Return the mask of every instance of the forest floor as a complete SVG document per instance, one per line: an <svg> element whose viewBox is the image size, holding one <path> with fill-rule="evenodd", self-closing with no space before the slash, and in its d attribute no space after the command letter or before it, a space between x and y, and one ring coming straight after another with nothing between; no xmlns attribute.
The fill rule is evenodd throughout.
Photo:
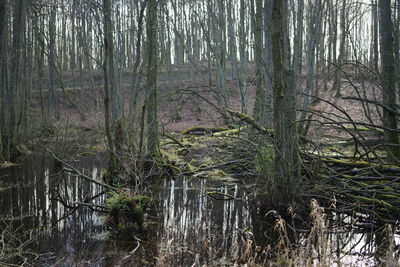
<svg viewBox="0 0 400 267"><path fill-rule="evenodd" d="M226 126L222 117L216 108L228 108L233 110L242 111L241 102L237 88L237 81L231 79L229 74L227 81L228 95L225 101L218 101L219 93L214 84L210 85L207 74L199 72L192 72L186 69L169 72L161 72L158 77L158 84L160 92L159 105L159 116L161 123L161 129L167 132L173 132L177 133L194 126L215 127L221 127ZM98 129L103 127L104 115L102 109L103 82L100 73L96 73L92 81L77 74L66 73L63 85L66 93L73 103L59 90L57 100L59 108L60 118L53 123L58 127L74 126L86 129ZM374 85L359 79L348 80L342 79L341 97L334 97L336 92L331 90L332 84L329 78L325 86L324 81L321 77L318 82L319 88L327 87L327 90L319 90L318 96L321 100L310 98L310 108L314 110L336 115L336 121L346 115L335 107L340 107L354 121L369 123L361 102L347 99L345 97L379 99L380 94ZM245 105L244 113L252 114L255 94L255 81L250 77L246 83L247 97L244 101ZM129 72L122 72L121 77L122 81L122 96L125 108L124 114L127 115L131 88L130 82L131 78ZM37 94L33 94L33 112L40 114L40 100ZM374 108L368 107L372 121L380 124L379 114ZM314 125L319 131L312 131L311 137L315 137L315 140L321 140L320 136L324 134L318 125ZM305 88L305 75L300 78L300 88ZM139 96L139 107L142 103L143 91ZM302 96L300 94L297 98L301 100ZM301 104L298 109L302 109Z"/></svg>

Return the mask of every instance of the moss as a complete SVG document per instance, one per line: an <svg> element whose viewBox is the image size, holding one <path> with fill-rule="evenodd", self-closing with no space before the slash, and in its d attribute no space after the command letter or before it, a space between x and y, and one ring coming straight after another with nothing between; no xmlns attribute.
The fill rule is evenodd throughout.
<svg viewBox="0 0 400 267"><path fill-rule="evenodd" d="M214 137L223 137L230 136L236 134L240 132L240 129L232 129L228 130L219 132L213 134ZM248 127L242 127L241 131L242 130L243 130L247 128Z"/></svg>
<svg viewBox="0 0 400 267"><path fill-rule="evenodd" d="M188 154L189 152L190 154L190 150L187 148L178 148L176 151L177 155L182 156L184 156Z"/></svg>
<svg viewBox="0 0 400 267"><path fill-rule="evenodd" d="M199 135L203 135L207 133L212 133L224 131L229 130L226 128L212 128L200 126L195 126L186 129L179 134L187 135L192 134Z"/></svg>
<svg viewBox="0 0 400 267"><path fill-rule="evenodd" d="M86 157L95 155L95 153L89 151L85 151L81 153L80 152L80 156L82 156Z"/></svg>
<svg viewBox="0 0 400 267"><path fill-rule="evenodd" d="M106 218L106 223L118 231L132 230L137 231L142 231L144 223L144 213L147 205L150 203L151 199L150 197L142 195L131 195L127 192L110 192L111 197L106 200L106 205L109 211L109 214Z"/></svg>
<svg viewBox="0 0 400 267"><path fill-rule="evenodd" d="M397 195L387 194L381 194L379 195L383 198L394 200L397 200L398 198L398 196Z"/></svg>
<svg viewBox="0 0 400 267"><path fill-rule="evenodd" d="M388 210L393 211L398 211L398 209L386 201L378 199L365 197L361 196L353 196L357 199L363 202L365 202L369 204L375 204L383 206Z"/></svg>
<svg viewBox="0 0 400 267"><path fill-rule="evenodd" d="M274 155L274 151L272 148L266 147L262 147L258 152L255 158L256 162L256 167L257 171L264 175L265 175L267 171L269 173L272 169L275 157Z"/></svg>

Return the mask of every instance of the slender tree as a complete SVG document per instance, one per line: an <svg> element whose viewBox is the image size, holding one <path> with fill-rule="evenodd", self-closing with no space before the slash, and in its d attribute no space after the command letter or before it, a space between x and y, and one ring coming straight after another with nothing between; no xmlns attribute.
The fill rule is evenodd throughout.
<svg viewBox="0 0 400 267"><path fill-rule="evenodd" d="M264 80L263 53L263 39L262 41L263 34L263 15L262 0L256 0L255 22L254 33L254 46L256 70L255 72L256 80L256 93L255 98L254 109L253 113L256 120L263 125L267 125L267 119L266 100L267 100L265 84ZM265 29L268 25L264 25Z"/></svg>
<svg viewBox="0 0 400 267"><path fill-rule="evenodd" d="M7 135L6 134L6 126L5 107L6 105L5 96L7 89L6 87L7 83L6 79L7 75L7 55L8 51L7 46L5 35L6 27L7 23L6 19L7 17L6 12L7 4L7 0L0 0L0 162L5 158L7 149L7 148L3 146L7 143L4 139Z"/></svg>
<svg viewBox="0 0 400 267"><path fill-rule="evenodd" d="M110 78L114 70L109 67L114 65L109 63L113 56L113 41L112 32L111 9L111 0L103 0L104 27L104 60L103 64L104 80L104 94L105 126L107 141L108 141L110 160L109 167L110 171L115 171L117 166L117 162L116 157L114 152L115 148L112 131L111 112L111 97L113 90L109 87L114 83L110 83Z"/></svg>
<svg viewBox="0 0 400 267"><path fill-rule="evenodd" d="M341 95L341 78L342 68L344 60L345 54L346 29L346 13L347 1L343 0L342 3L341 11L340 16L340 32L341 30L340 37L339 52L339 56L337 60L337 65L335 69L334 84L333 82L332 88L336 93L335 92L335 97L340 97Z"/></svg>
<svg viewBox="0 0 400 267"><path fill-rule="evenodd" d="M397 109L396 101L395 78L395 66L393 46L393 29L391 13L391 0L379 0L380 34L380 50L382 70L381 71L381 81L383 90L382 94L384 107L383 112L383 122L385 129L385 139L387 155L390 158L400 158L400 150L398 146L399 142L398 134L397 115L396 117Z"/></svg>
<svg viewBox="0 0 400 267"><path fill-rule="evenodd" d="M157 21L157 6L158 8L157 0L149 0L147 4L147 23L146 27L147 37L147 67L146 74L147 78L145 86L146 90L147 134L147 146L149 154L157 157L159 153L158 125L157 110L157 100L158 96L157 81Z"/></svg>
<svg viewBox="0 0 400 267"><path fill-rule="evenodd" d="M272 128L272 101L273 95L272 82L273 68L271 44L272 24L272 1L266 0L264 2L264 62L263 66L265 75L265 93L266 97L265 101L266 123L266 128Z"/></svg>
<svg viewBox="0 0 400 267"><path fill-rule="evenodd" d="M273 26L272 38L273 72L273 119L274 133L275 155L275 167L274 167L276 199L278 203L285 204L289 204L293 195L295 185L299 177L299 158L296 121L295 98L296 92L294 84L294 75L293 70L285 70L284 67L285 54L286 50L284 44L284 23L282 11L283 0L273 0L272 24Z"/></svg>
<svg viewBox="0 0 400 267"><path fill-rule="evenodd" d="M306 85L304 91L303 107L303 111L300 117L301 124L302 134L306 135L306 127L304 127L304 123L306 118L306 113L308 108L310 96L313 91L314 69L315 57L318 38L320 31L322 16L321 18L322 6L322 0L316 0L313 8L309 10L310 14L310 19L308 27L307 50L307 59L306 64L307 68L307 74Z"/></svg>
<svg viewBox="0 0 400 267"><path fill-rule="evenodd" d="M10 82L8 95L9 117L9 127L10 149L10 157L13 157L14 152L19 139L18 126L18 116L20 106L18 99L21 87L21 67L22 62L21 61L23 37L25 32L25 13L26 1L22 0L17 0L14 4L13 36L12 44L11 63Z"/></svg>
<svg viewBox="0 0 400 267"><path fill-rule="evenodd" d="M299 88L302 88L298 85L299 75L301 74L302 66L302 62L303 38L304 22L303 24L304 18L303 19L304 11L304 0L298 0L297 15L297 20L296 27L297 25L294 35L294 41L293 62L293 67L295 74L295 84L299 90Z"/></svg>
<svg viewBox="0 0 400 267"><path fill-rule="evenodd" d="M57 118L59 117L58 110L55 99L55 79L56 57L56 11L57 9L56 2L54 2L50 12L49 33L49 45L48 62L49 80L49 84L47 108L47 122L50 122L54 111Z"/></svg>

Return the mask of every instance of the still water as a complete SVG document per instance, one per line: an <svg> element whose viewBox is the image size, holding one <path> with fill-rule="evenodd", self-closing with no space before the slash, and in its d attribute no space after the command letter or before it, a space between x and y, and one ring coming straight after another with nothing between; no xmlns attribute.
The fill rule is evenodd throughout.
<svg viewBox="0 0 400 267"><path fill-rule="evenodd" d="M45 152L39 153L35 152L22 161L20 165L0 170L0 216L4 226L12 222L14 226L20 227L20 231L25 233L25 238L32 238L33 242L30 248L38 254L37 264L45 266L72 266L135 265L135 256L129 257L129 265L126 261L128 252L135 248L134 242L122 245L110 238L109 232L103 223L104 213L95 211L88 207L78 205L90 199L92 204L103 205L106 197L101 186L89 183L73 174L64 173L60 175L61 167ZM246 241L246 229L251 229L251 217L245 203L247 196L240 186L234 183L194 178L180 177L175 180L165 178L161 191L153 196L156 204L151 212L153 219L159 226L153 236L154 240L150 240L154 246L153 262L137 262L138 266L147 263L162 265L189 265L215 261L223 262L234 257L239 257L242 253L240 243ZM99 154L93 156L80 158L72 163L80 171L95 179L99 179L105 168L105 155ZM222 201L209 197L209 192L217 192L230 196L230 200ZM139 255L141 250L134 251Z"/></svg>
<svg viewBox="0 0 400 267"><path fill-rule="evenodd" d="M23 159L20 165L0 170L0 224L2 232L12 224L22 236L19 244L25 240L32 239L28 248L37 255L33 263L39 266L141 266L146 265L169 266L200 266L204 264L211 266L231 266L232 262L249 261L256 249L254 235L264 237L266 232L256 233L254 210L250 212L247 206L249 197L242 186L234 182L226 182L218 180L184 177L163 180L159 191L153 193L154 204L149 212L147 220L149 227L139 246L132 236L126 240L114 239L104 224L104 212L94 210L104 205L106 194L101 186L90 183L74 174L60 172L62 168L45 152L35 152ZM319 251L327 255L337 255L328 259L329 265L335 265L339 262L345 266L375 266L378 262L373 256L379 244L376 240L376 229L366 230L358 232L349 228L358 224L358 217L346 214L336 214L326 222L319 237L325 236L325 246L314 247L312 254ZM81 172L95 179L100 179L106 167L106 154L98 154L73 160L72 164ZM395 235L394 250L399 251L400 239ZM309 240L307 232L300 243L306 244ZM89 202L97 206L82 206L83 202ZM305 254L303 263L310 257ZM220 200L214 198L226 198Z"/></svg>

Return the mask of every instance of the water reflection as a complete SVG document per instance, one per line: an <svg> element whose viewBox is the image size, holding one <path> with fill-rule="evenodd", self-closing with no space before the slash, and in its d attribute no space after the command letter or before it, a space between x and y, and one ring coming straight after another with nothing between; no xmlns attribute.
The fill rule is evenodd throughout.
<svg viewBox="0 0 400 267"><path fill-rule="evenodd" d="M121 249L120 244L113 241L108 241L104 238L107 231L103 225L102 214L93 211L86 207L80 207L75 210L64 205L73 207L102 192L103 188L68 173L60 173L61 167L44 153L35 153L27 158L22 165L6 169L0 171L0 216L3 221L11 222L25 232L37 236L34 249L42 254L40 265L49 266L57 262L58 266L80 265L85 263L91 266L98 266L122 264L120 259L126 259L127 251ZM243 260L248 251L255 249L254 239L251 232L257 232L254 216L246 207L248 196L242 187L238 184L206 179L180 177L175 180L165 179L161 190L158 194L158 217L161 218L159 232L154 234L156 240L150 240L157 244L156 264L165 266L218 265L229 265L234 261L239 262ZM327 229L323 232L327 235L329 246L325 250L332 255L336 255L330 263L334 264L338 260L345 264L360 261L364 264L376 264L372 257L378 245L376 241L370 241L377 238L377 229L356 233L352 230L357 223L357 216L338 214L327 220ZM83 158L73 163L80 171L97 180L105 168L103 155ZM208 192L217 192L233 200L217 200L209 196ZM91 201L97 205L105 202L105 194ZM256 234L262 238L266 238L263 233ZM398 235L395 243L399 244ZM265 220L264 213L260 219ZM303 241L307 241L307 233ZM365 259L364 255L371 256Z"/></svg>
<svg viewBox="0 0 400 267"><path fill-rule="evenodd" d="M98 238L107 232L102 221L102 214L94 212L86 207L71 208L102 192L103 188L68 173L62 172L61 166L44 153L33 153L19 166L1 170L0 215L3 220L12 221L15 226L20 227L26 233L30 231L37 235L34 249L43 255L40 265L51 265L57 262L58 266L68 266L90 261L90 265L102 266L119 260L110 255L121 255L115 245ZM178 264L193 263L193 256L204 258L209 262L217 258L226 258L239 253L235 245L241 240L238 236L243 229L251 226L250 214L240 199L247 197L241 188L234 184L226 185L222 182L210 181L203 179L189 179L182 177L176 180L165 179L163 187L159 193L159 203L162 222L162 226L157 238L159 261L165 261L164 255L168 255L168 262ZM96 179L102 174L103 155L81 158L72 164L80 171ZM207 191L216 191L233 196L237 200L219 201L207 197ZM92 203L103 204L105 200L105 195L95 199Z"/></svg>
<svg viewBox="0 0 400 267"><path fill-rule="evenodd" d="M80 254L89 243L94 241L90 238L95 234L105 230L101 222L101 215L86 208L79 208L69 216L66 216L72 211L64 205L75 206L77 202L83 202L88 198L97 194L103 190L100 186L89 183L71 174L65 173L60 174L61 166L43 152L30 155L21 165L1 170L0 215L3 221L12 222L15 227L21 227L22 232L37 235L34 249L40 253L44 253L48 255L55 255L72 259ZM99 176L102 163L102 154L97 156L84 158L74 164L82 172L95 178ZM92 201L96 203L104 203L104 195Z"/></svg>
<svg viewBox="0 0 400 267"><path fill-rule="evenodd" d="M160 197L162 205L163 217L163 228L160 233L159 254L159 260L158 264L171 265L179 265L183 266L191 264L211 264L218 259L220 261L230 260L239 256L236 247L244 230L251 227L251 218L248 210L243 204L246 198L245 192L235 184L223 184L222 182L195 178L191 179L185 177L181 177L176 180L165 180L164 187L165 188ZM233 196L234 200L226 201L216 200L208 196L208 191L214 191Z"/></svg>

